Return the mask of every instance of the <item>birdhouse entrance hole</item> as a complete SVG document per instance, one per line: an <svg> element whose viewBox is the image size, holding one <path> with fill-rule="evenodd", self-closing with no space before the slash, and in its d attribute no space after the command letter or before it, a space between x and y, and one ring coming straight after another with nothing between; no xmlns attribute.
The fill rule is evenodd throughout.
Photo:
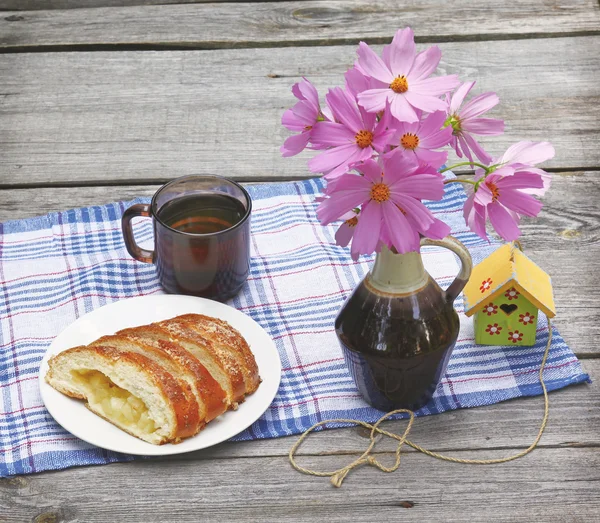
<svg viewBox="0 0 600 523"><path fill-rule="evenodd" d="M500 309L508 316L514 312L519 307L515 304L502 304L501 306L500 304Z"/></svg>

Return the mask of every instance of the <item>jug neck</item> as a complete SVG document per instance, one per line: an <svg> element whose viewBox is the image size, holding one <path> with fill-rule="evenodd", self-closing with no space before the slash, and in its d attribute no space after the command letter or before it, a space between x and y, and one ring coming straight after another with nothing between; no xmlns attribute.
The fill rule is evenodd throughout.
<svg viewBox="0 0 600 523"><path fill-rule="evenodd" d="M392 294L403 294L412 293L424 287L429 282L429 275L425 270L423 265L421 256L419 252L411 252L404 254L397 254L392 252L387 246L383 246L376 257L374 265L368 276L368 281L377 291Z"/></svg>

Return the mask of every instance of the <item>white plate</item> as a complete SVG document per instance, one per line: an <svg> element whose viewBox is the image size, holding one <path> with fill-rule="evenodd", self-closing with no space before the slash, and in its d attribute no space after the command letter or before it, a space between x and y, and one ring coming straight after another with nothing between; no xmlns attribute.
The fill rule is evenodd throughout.
<svg viewBox="0 0 600 523"><path fill-rule="evenodd" d="M259 324L238 310L218 302L189 296L171 295L153 295L118 301L95 310L80 318L63 331L52 343L42 361L39 378L41 397L49 412L60 425L79 438L89 443L109 450L138 455L166 455L184 453L208 447L228 439L245 429L258 419L270 405L278 390L281 372L281 364L278 352L271 338ZM122 329L167 319L186 313L197 313L215 317L227 321L242 334L248 343L256 359L262 381L257 391L245 400L236 411L228 411L211 422L197 435L175 445L171 444L156 446L133 437L88 410L83 401L70 398L50 387L43 379L48 369L48 359L52 356L74 346L87 344L104 335L112 334Z"/></svg>

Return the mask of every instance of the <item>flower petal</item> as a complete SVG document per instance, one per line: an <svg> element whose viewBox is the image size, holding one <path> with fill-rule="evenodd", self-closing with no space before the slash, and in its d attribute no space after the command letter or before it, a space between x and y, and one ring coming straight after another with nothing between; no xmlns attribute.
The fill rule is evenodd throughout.
<svg viewBox="0 0 600 523"><path fill-rule="evenodd" d="M352 251L362 254L370 254L375 251L378 243L381 230L382 220L382 208L381 204L372 201L362 206L359 221L355 229L352 245Z"/></svg>
<svg viewBox="0 0 600 523"><path fill-rule="evenodd" d="M375 160L369 159L360 164L355 165L354 168L363 174L367 180L371 183L381 183L381 178L382 170L380 166Z"/></svg>
<svg viewBox="0 0 600 523"><path fill-rule="evenodd" d="M322 225L327 225L332 222L337 220L346 213L364 203L369 197L368 189L357 189L333 193L330 198L319 204L317 208L317 216ZM343 175L346 176L355 176L353 175Z"/></svg>
<svg viewBox="0 0 600 523"><path fill-rule="evenodd" d="M485 208L474 202L474 195L471 195L465 202L463 213L466 224L469 228L472 231L483 239L487 239L487 235L485 225L486 215Z"/></svg>
<svg viewBox="0 0 600 523"><path fill-rule="evenodd" d="M501 158L501 163L519 163L531 165L535 165L554 157L555 151L553 146L548 142L539 142L521 141L509 147Z"/></svg>
<svg viewBox="0 0 600 523"><path fill-rule="evenodd" d="M412 91L423 95L434 96L441 96L458 86L460 82L457 75L449 75L445 76L431 77L414 81L409 81L409 92ZM440 110L445 110L446 106L446 102L442 102L444 107Z"/></svg>
<svg viewBox="0 0 600 523"><path fill-rule="evenodd" d="M419 119L413 108L407 100L405 95L409 92L402 94L395 93L389 89L391 105L390 108L392 115L400 121L411 122L417 122Z"/></svg>
<svg viewBox="0 0 600 523"><path fill-rule="evenodd" d="M356 143L339 146L325 151L309 160L308 163L309 169L313 172L327 172L341 165L348 165L354 158L357 152L362 151Z"/></svg>
<svg viewBox="0 0 600 523"><path fill-rule="evenodd" d="M436 70L442 55L441 51L437 46L433 46L416 55L413 65L408 75L412 81L416 81L427 78L429 76Z"/></svg>
<svg viewBox="0 0 600 523"><path fill-rule="evenodd" d="M291 136L287 138L282 146L281 145L280 151L283 157L290 157L298 154L307 147L310 135L309 131L295 135Z"/></svg>
<svg viewBox="0 0 600 523"><path fill-rule="evenodd" d="M497 201L507 208L522 215L533 217L538 215L543 205L542 203L531 195L512 189L502 188Z"/></svg>
<svg viewBox="0 0 600 523"><path fill-rule="evenodd" d="M352 227L345 222L338 228L335 234L335 239L338 246L346 247L349 243L352 238L355 231L356 226Z"/></svg>
<svg viewBox="0 0 600 523"><path fill-rule="evenodd" d="M437 111L428 115L428 116L421 120L421 123L419 131L419 137L421 140L435 133L439 132L442 128L445 122L446 118L446 113L443 111ZM445 128L452 130L450 126Z"/></svg>
<svg viewBox="0 0 600 523"><path fill-rule="evenodd" d="M412 222L416 229L420 232L426 231L434 222L434 217L424 204L414 198L402 194L394 193L391 197L392 201L395 203L406 213L407 219Z"/></svg>
<svg viewBox="0 0 600 523"><path fill-rule="evenodd" d="M451 228L447 224L436 218L434 218L434 222L432 224L423 234L425 236L432 239L443 239L451 233Z"/></svg>
<svg viewBox="0 0 600 523"><path fill-rule="evenodd" d="M419 161L431 165L435 169L439 169L447 160L448 152L444 151L434 151L424 148L418 147L414 152Z"/></svg>
<svg viewBox="0 0 600 523"><path fill-rule="evenodd" d="M498 188L525 189L529 188L534 189L542 188L544 184L542 178L539 174L531 172L522 171L520 172L516 172L512 175L508 176L504 176L495 182Z"/></svg>
<svg viewBox="0 0 600 523"><path fill-rule="evenodd" d="M480 161L487 165L491 162L492 158L474 138L468 133L463 132L462 136L467 143L469 147L475 154Z"/></svg>
<svg viewBox="0 0 600 523"><path fill-rule="evenodd" d="M480 135L498 135L504 133L504 121L499 119L483 118L474 118L461 122L461 127L466 131Z"/></svg>
<svg viewBox="0 0 600 523"><path fill-rule="evenodd" d="M465 104L459 112L460 117L464 120L476 117L488 111L499 103L499 98L495 92L486 92L475 97Z"/></svg>
<svg viewBox="0 0 600 523"><path fill-rule="evenodd" d="M520 231L511 214L501 205L497 202L495 202L488 206L487 209L490 219L491 224L498 234L506 241L512 241L517 239L520 235Z"/></svg>
<svg viewBox="0 0 600 523"><path fill-rule="evenodd" d="M394 80L394 76L382 60L366 43L361 41L357 50L358 62L361 68L367 75L383 82L389 85Z"/></svg>
<svg viewBox="0 0 600 523"><path fill-rule="evenodd" d="M333 146L338 146L350 144L355 144L355 134L342 124L331 122L318 122L312 130L311 135L311 140L314 145Z"/></svg>
<svg viewBox="0 0 600 523"><path fill-rule="evenodd" d="M409 104L415 108L420 109L426 112L432 112L440 110L445 110L446 106L445 102L441 99L435 96L425 95L415 91L411 91L409 87L409 91L403 94Z"/></svg>
<svg viewBox="0 0 600 523"><path fill-rule="evenodd" d="M432 174L417 174L399 179L389 186L392 194L405 195L412 196L413 198L431 200L441 200L444 194L444 187L442 177Z"/></svg>
<svg viewBox="0 0 600 523"><path fill-rule="evenodd" d="M378 112L385 109L389 94L393 92L388 88L383 89L369 89L358 94L358 102L363 108L369 112Z"/></svg>
<svg viewBox="0 0 600 523"><path fill-rule="evenodd" d="M350 94L352 94L355 98L360 93L370 88L369 79L364 75L354 66L345 73L345 82L346 88Z"/></svg>
<svg viewBox="0 0 600 523"><path fill-rule="evenodd" d="M389 200L383 203L383 217L390 240L392 244L400 254L419 250L419 237L417 232L410 224L406 218L398 208L392 201Z"/></svg>
<svg viewBox="0 0 600 523"><path fill-rule="evenodd" d="M476 82L475 81L471 82L466 82L461 85L454 93L451 100L449 109L451 114L455 114L463 102L465 97L470 91Z"/></svg>
<svg viewBox="0 0 600 523"><path fill-rule="evenodd" d="M412 68L415 58L416 49L414 39L414 34L411 28L406 28L397 31L389 49L390 68L394 76L407 76Z"/></svg>
<svg viewBox="0 0 600 523"><path fill-rule="evenodd" d="M361 118L359 110L354 99L350 97L347 93L337 86L336 88L330 89L326 97L327 103L333 114L335 119L340 122L355 133L366 128Z"/></svg>

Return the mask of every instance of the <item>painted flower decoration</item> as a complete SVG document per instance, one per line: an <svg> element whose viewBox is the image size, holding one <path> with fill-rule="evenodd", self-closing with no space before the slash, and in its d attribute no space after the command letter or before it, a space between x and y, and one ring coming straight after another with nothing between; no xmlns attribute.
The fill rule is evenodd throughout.
<svg viewBox="0 0 600 523"><path fill-rule="evenodd" d="M326 96L326 101L335 121L317 123L311 133L311 142L319 149L329 148L310 160L308 164L311 171L326 173L326 178L334 178L348 171L351 164L369 159L373 156L376 151L382 152L393 136L393 130L388 130L388 118L384 117L378 123L376 115L361 111L352 95L340 88L335 88L330 90Z"/></svg>
<svg viewBox="0 0 600 523"><path fill-rule="evenodd" d="M496 314L497 314L498 306L493 304L494 303L489 303L483 308L483 312L488 314L486 315L490 316Z"/></svg>
<svg viewBox="0 0 600 523"><path fill-rule="evenodd" d="M412 28L397 31L390 46L385 47L382 60L366 43L360 42L357 53L359 70L376 81L379 86L361 92L358 96L359 104L369 112L376 113L385 109L386 103L390 104L392 115L400 121L411 123L419 120L416 110L431 112L439 110L445 111L447 105L439 97L454 89L460 82L456 75L430 77L437 67L441 58L441 51L435 45L417 55Z"/></svg>
<svg viewBox="0 0 600 523"><path fill-rule="evenodd" d="M506 291L504 295L509 301L516 300L520 294L514 287L512 287Z"/></svg>
<svg viewBox="0 0 600 523"><path fill-rule="evenodd" d="M497 93L487 92L475 97L463 105L464 100L476 82L466 82L457 89L450 100L447 94L447 118L445 122L452 130L451 144L459 157L465 156L473 162L473 152L478 159L487 164L491 161L491 157L479 144L472 135L501 135L504 131L504 120L479 117L499 103Z"/></svg>
<svg viewBox="0 0 600 523"><path fill-rule="evenodd" d="M419 234L434 238L441 238L449 234L449 227L435 218L421 199L438 200L443 197L443 181L434 171L425 169L416 162L399 154L383 157L383 167L372 159L354 166L363 176L348 173L344 174L336 181L336 190L318 206L317 215L322 224L326 225L339 219L354 208L361 207L360 215L353 234L351 251L353 255L373 253L377 249L381 240L401 253L419 250Z"/></svg>
<svg viewBox="0 0 600 523"><path fill-rule="evenodd" d="M527 313L521 314L519 316L519 322L524 324L525 325L532 324L535 319L534 315L530 313L526 312Z"/></svg>
<svg viewBox="0 0 600 523"><path fill-rule="evenodd" d="M447 160L448 153L444 151L438 151L434 150L445 146L448 144L452 135L452 131L450 127L442 128L445 118L445 113L440 111L436 111L416 122L411 123L403 122L395 122L396 133L393 138L392 145L396 146L398 150L415 157L419 162L430 165L436 169L440 168Z"/></svg>
<svg viewBox="0 0 600 523"><path fill-rule="evenodd" d="M489 324L486 329L486 333L487 332L491 335L499 335L502 330L502 327L498 326L497 322L496 324Z"/></svg>
<svg viewBox="0 0 600 523"><path fill-rule="evenodd" d="M516 343L523 340L523 334L517 330L514 331L510 332L509 331L508 340L514 343Z"/></svg>
<svg viewBox="0 0 600 523"><path fill-rule="evenodd" d="M489 278L487 278L487 279L483 281L480 287L480 291L483 293L484 293L490 289L493 283L493 281Z"/></svg>

